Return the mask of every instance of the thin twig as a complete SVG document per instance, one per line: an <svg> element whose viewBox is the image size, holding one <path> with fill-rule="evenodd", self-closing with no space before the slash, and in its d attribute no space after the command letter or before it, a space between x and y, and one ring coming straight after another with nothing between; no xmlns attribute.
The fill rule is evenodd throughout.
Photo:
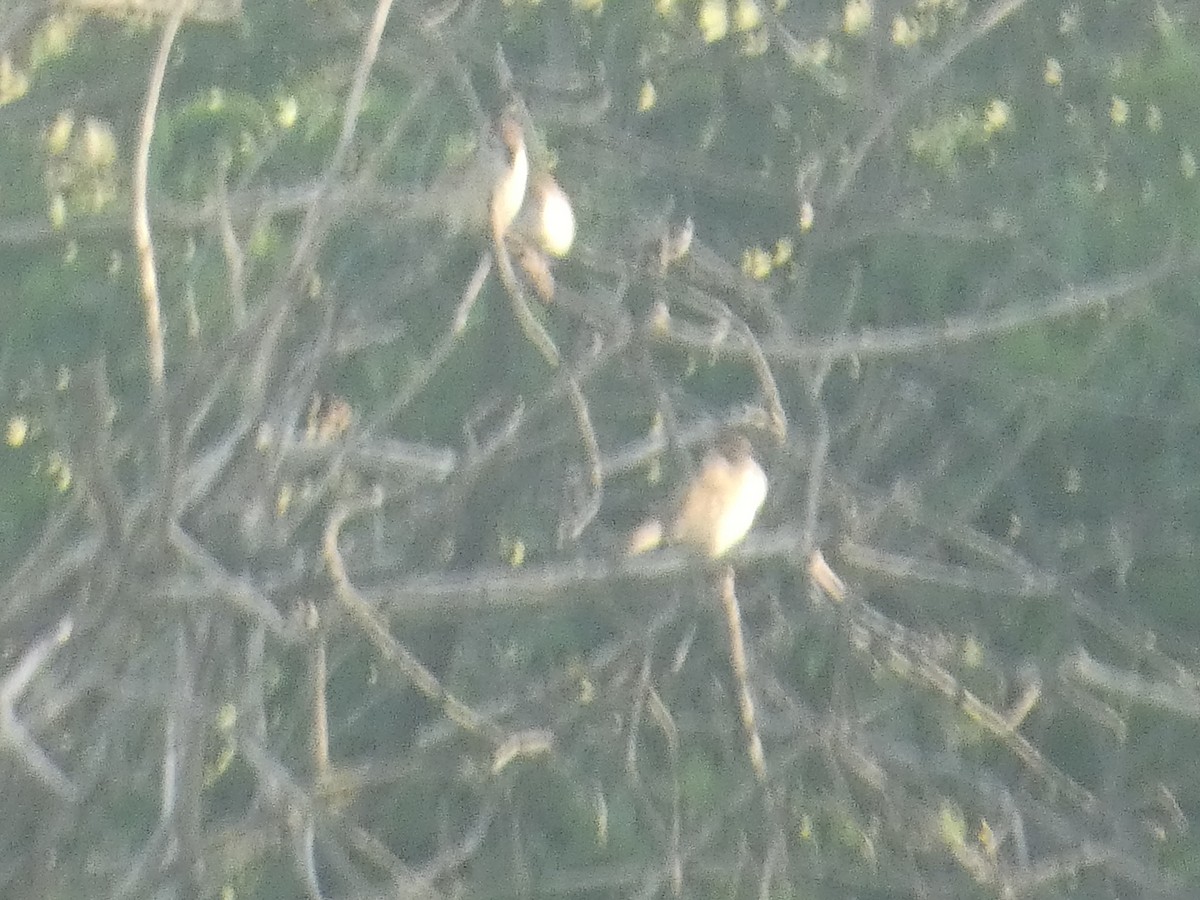
<svg viewBox="0 0 1200 900"><path fill-rule="evenodd" d="M169 53L188 5L182 2L177 4L163 30L143 107L133 174L133 228L135 248L139 263L147 344L148 363L152 396L161 399L164 389L165 367L165 354L154 252L150 229L147 197L150 146Z"/></svg>
<svg viewBox="0 0 1200 900"><path fill-rule="evenodd" d="M217 224L228 271L231 309L235 326L242 328L246 322L244 256L235 231L229 200L228 175L231 162L231 154L226 153L220 161L216 184Z"/></svg>
<svg viewBox="0 0 1200 900"><path fill-rule="evenodd" d="M0 684L0 740L11 745L31 772L56 793L67 800L76 800L79 795L78 788L36 742L19 719L14 708L16 702L34 676L56 648L70 639L73 624L70 617L64 617L52 633L38 640L24 652L17 663Z"/></svg>
<svg viewBox="0 0 1200 900"><path fill-rule="evenodd" d="M787 417L784 410L780 393L771 368L755 336L747 324L737 317L738 324L749 349L749 360L759 384L771 431L781 445L787 443L788 429Z"/></svg>
<svg viewBox="0 0 1200 900"><path fill-rule="evenodd" d="M764 753L756 719L754 704L749 685L749 670L741 621L740 606L736 597L734 569L727 564L719 575L718 588L728 630L731 669L737 686L739 711L746 738L751 765L756 777L760 782L766 780L767 773Z"/></svg>
<svg viewBox="0 0 1200 900"><path fill-rule="evenodd" d="M586 398L575 377L568 374L566 379L568 396L584 448L587 461L590 495L584 509L575 515L570 530L571 541L577 540L599 511L603 494L603 470L598 439L593 428Z"/></svg>
<svg viewBox="0 0 1200 900"><path fill-rule="evenodd" d="M278 638L289 644L298 642L299 636L266 596L247 578L233 575L176 521L169 525L168 542L188 565L195 568L203 577L198 586L194 599L210 605L216 596ZM180 578L170 584L166 592L168 599L178 600L191 599L185 589L190 582Z"/></svg>
<svg viewBox="0 0 1200 900"><path fill-rule="evenodd" d="M362 630L384 659L395 666L421 694L441 708L446 716L467 731L483 737L495 748L503 744L506 737L498 727L477 713L444 688L433 673L391 635L390 630L375 610L353 585L346 570L338 543L340 531L345 522L354 515L377 507L383 500L378 493L366 500L351 504L340 504L332 511L326 524L323 542L323 553L326 570L333 584L336 597L351 618Z"/></svg>
<svg viewBox="0 0 1200 900"><path fill-rule="evenodd" d="M874 358L909 355L1008 334L1096 310L1109 310L1115 303L1132 302L1134 298L1166 278L1181 274L1200 265L1200 247L1181 257L1173 246L1151 264L1138 272L1076 286L1069 286L1052 295L1012 303L985 314L947 317L937 324L917 325L887 329L864 329L854 333L831 334L802 340L773 338L762 341L763 354L771 362L795 365L847 358ZM752 351L740 335L713 348L711 331L672 318L665 328L650 332L650 338L686 349L748 359Z"/></svg>
<svg viewBox="0 0 1200 900"><path fill-rule="evenodd" d="M877 643L891 670L901 676L910 675L957 704L961 711L1000 742L1032 772L1083 810L1095 809L1095 796L1043 756L1039 750L1017 730L1018 722L995 709L966 688L948 671L935 661L934 648L919 634L893 621L851 591L846 597L850 607L851 641L857 646L868 648Z"/></svg>
<svg viewBox="0 0 1200 900"><path fill-rule="evenodd" d="M497 236L493 243L495 260L500 277L510 299L513 312L524 334L539 352L551 368L557 368L560 363L560 355L557 346L532 311L514 271L508 251L501 236Z"/></svg>
<svg viewBox="0 0 1200 900"><path fill-rule="evenodd" d="M305 218L296 242L290 269L291 274L300 271L309 250L316 237L317 227L321 220L322 202L327 195L334 179L341 171L354 137L364 101L366 88L379 48L392 4L392 0L379 0L375 8L370 27L364 38L351 89L346 99L338 142L325 167L318 189L310 198Z"/></svg>
<svg viewBox="0 0 1200 900"><path fill-rule="evenodd" d="M328 670L326 638L323 623L319 623L322 633L317 635L310 655L312 702L312 722L311 745L314 772L318 780L323 779L329 771L330 748L327 697ZM317 615L315 608L310 608L310 615Z"/></svg>
<svg viewBox="0 0 1200 900"><path fill-rule="evenodd" d="M452 334L458 334L465 328L470 314L491 269L493 260L491 250L486 250L482 253L472 276L464 290L452 321Z"/></svg>

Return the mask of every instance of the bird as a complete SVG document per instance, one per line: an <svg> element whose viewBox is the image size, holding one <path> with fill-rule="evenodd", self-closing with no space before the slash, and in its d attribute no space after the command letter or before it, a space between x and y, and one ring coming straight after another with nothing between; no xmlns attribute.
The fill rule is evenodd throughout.
<svg viewBox="0 0 1200 900"><path fill-rule="evenodd" d="M765 500L769 488L766 474L754 457L751 444L745 436L738 434L725 437L705 458L699 471L686 488L666 536L671 544L687 547L709 559L719 559L745 538ZM626 545L626 555L635 555L656 547L664 537L662 523L650 518L636 529Z"/></svg>
<svg viewBox="0 0 1200 900"><path fill-rule="evenodd" d="M504 114L499 123L499 136L506 155L503 169L496 173L492 181L489 202L489 213L493 239L498 241L502 239L520 211L525 198L529 175L529 160L522 127L514 116Z"/></svg>
<svg viewBox="0 0 1200 900"><path fill-rule="evenodd" d="M749 440L740 434L728 438L705 458L700 471L689 486L672 525L670 537L673 543L690 546L710 558L719 558L743 540L750 529L767 495L768 483L765 473L754 457Z"/></svg>
<svg viewBox="0 0 1200 900"><path fill-rule="evenodd" d="M567 194L551 175L543 172L533 179L530 216L535 222L532 230L538 244L544 252L559 258L566 256L574 241L576 225L573 209Z"/></svg>
<svg viewBox="0 0 1200 900"><path fill-rule="evenodd" d="M514 257L537 296L545 303L552 303L556 289L550 257L562 258L568 254L574 241L576 226L574 214L569 197L552 175L542 172L532 177L527 199L511 230Z"/></svg>
<svg viewBox="0 0 1200 900"><path fill-rule="evenodd" d="M530 166L524 131L516 115L504 111L492 126L486 129L481 143L470 156L446 167L426 189L410 201L407 212L417 218L431 217L443 220L451 235L466 233L486 236L489 241L503 240L524 204L529 178Z"/></svg>

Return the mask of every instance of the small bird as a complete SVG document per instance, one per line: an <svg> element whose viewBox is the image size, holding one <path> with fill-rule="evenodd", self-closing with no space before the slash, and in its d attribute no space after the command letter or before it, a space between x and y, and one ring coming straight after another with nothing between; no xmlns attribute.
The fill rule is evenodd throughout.
<svg viewBox="0 0 1200 900"><path fill-rule="evenodd" d="M565 257L573 244L576 230L576 223L571 203L566 193L552 176L543 173L534 179L532 191L531 215L535 222L533 231L537 241L542 250L556 257Z"/></svg>
<svg viewBox="0 0 1200 900"><path fill-rule="evenodd" d="M745 538L766 498L768 483L765 473L753 456L751 444L742 434L727 438L705 458L700 471L688 486L667 536L672 544L687 546L711 559L720 558ZM635 555L649 550L661 542L663 528L657 520L648 520L636 529L627 544L626 555Z"/></svg>
<svg viewBox="0 0 1200 900"><path fill-rule="evenodd" d="M506 114L501 120L499 127L499 136L507 156L504 167L496 176L492 183L489 204L490 222L494 239L501 240L517 216L524 202L529 177L529 164L523 129L514 117Z"/></svg>
<svg viewBox="0 0 1200 900"><path fill-rule="evenodd" d="M550 257L565 257L574 242L576 225L572 206L566 193L552 176L543 172L533 178L528 198L511 230L514 257L538 297L547 304L552 303L556 289Z"/></svg>
<svg viewBox="0 0 1200 900"><path fill-rule="evenodd" d="M672 543L689 545L711 558L719 558L744 538L749 531L766 497L768 486L766 475L753 456L750 443L744 436L738 435L730 438L706 457L699 473L689 486L671 529Z"/></svg>
<svg viewBox="0 0 1200 900"><path fill-rule="evenodd" d="M523 128L513 114L504 113L494 129L488 129L481 143L470 156L446 167L429 188L411 202L409 210L416 217L432 216L444 220L451 234L470 233L486 235L490 240L503 239L517 217L525 200L530 168Z"/></svg>

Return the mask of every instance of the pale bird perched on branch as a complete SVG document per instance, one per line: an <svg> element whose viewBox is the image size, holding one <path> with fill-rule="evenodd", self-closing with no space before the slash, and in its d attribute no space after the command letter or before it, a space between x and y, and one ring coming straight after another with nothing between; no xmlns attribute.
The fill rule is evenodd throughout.
<svg viewBox="0 0 1200 900"><path fill-rule="evenodd" d="M507 157L505 166L492 183L489 205L490 220L493 238L500 240L516 218L524 202L529 177L529 165L523 130L518 122L506 114L500 121L499 135Z"/></svg>
<svg viewBox="0 0 1200 900"><path fill-rule="evenodd" d="M529 161L523 129L515 117L507 113L502 115L494 129L489 129L482 142L469 157L446 167L430 188L414 201L411 211L416 216L437 216L445 221L451 233L470 232L485 234L490 238L503 238L513 224L524 202L529 178Z"/></svg>
<svg viewBox="0 0 1200 900"><path fill-rule="evenodd" d="M567 195L555 179L548 174L541 174L534 178L531 201L527 206L534 221L533 232L541 249L555 257L566 257L574 241L576 224L572 206Z"/></svg>
<svg viewBox="0 0 1200 900"><path fill-rule="evenodd" d="M688 546L711 559L719 558L745 538L766 498L768 483L765 473L754 457L750 443L744 436L736 435L726 439L706 457L700 471L688 486L666 538L673 544ZM661 521L652 518L637 528L627 544L627 556L652 550L664 538Z"/></svg>
<svg viewBox="0 0 1200 900"><path fill-rule="evenodd" d="M564 257L569 252L575 238L576 224L573 209L566 193L549 173L540 173L533 178L528 196L512 232L515 236L515 258L535 292L545 303L552 303L555 292L555 283L551 266L551 257Z"/></svg>

